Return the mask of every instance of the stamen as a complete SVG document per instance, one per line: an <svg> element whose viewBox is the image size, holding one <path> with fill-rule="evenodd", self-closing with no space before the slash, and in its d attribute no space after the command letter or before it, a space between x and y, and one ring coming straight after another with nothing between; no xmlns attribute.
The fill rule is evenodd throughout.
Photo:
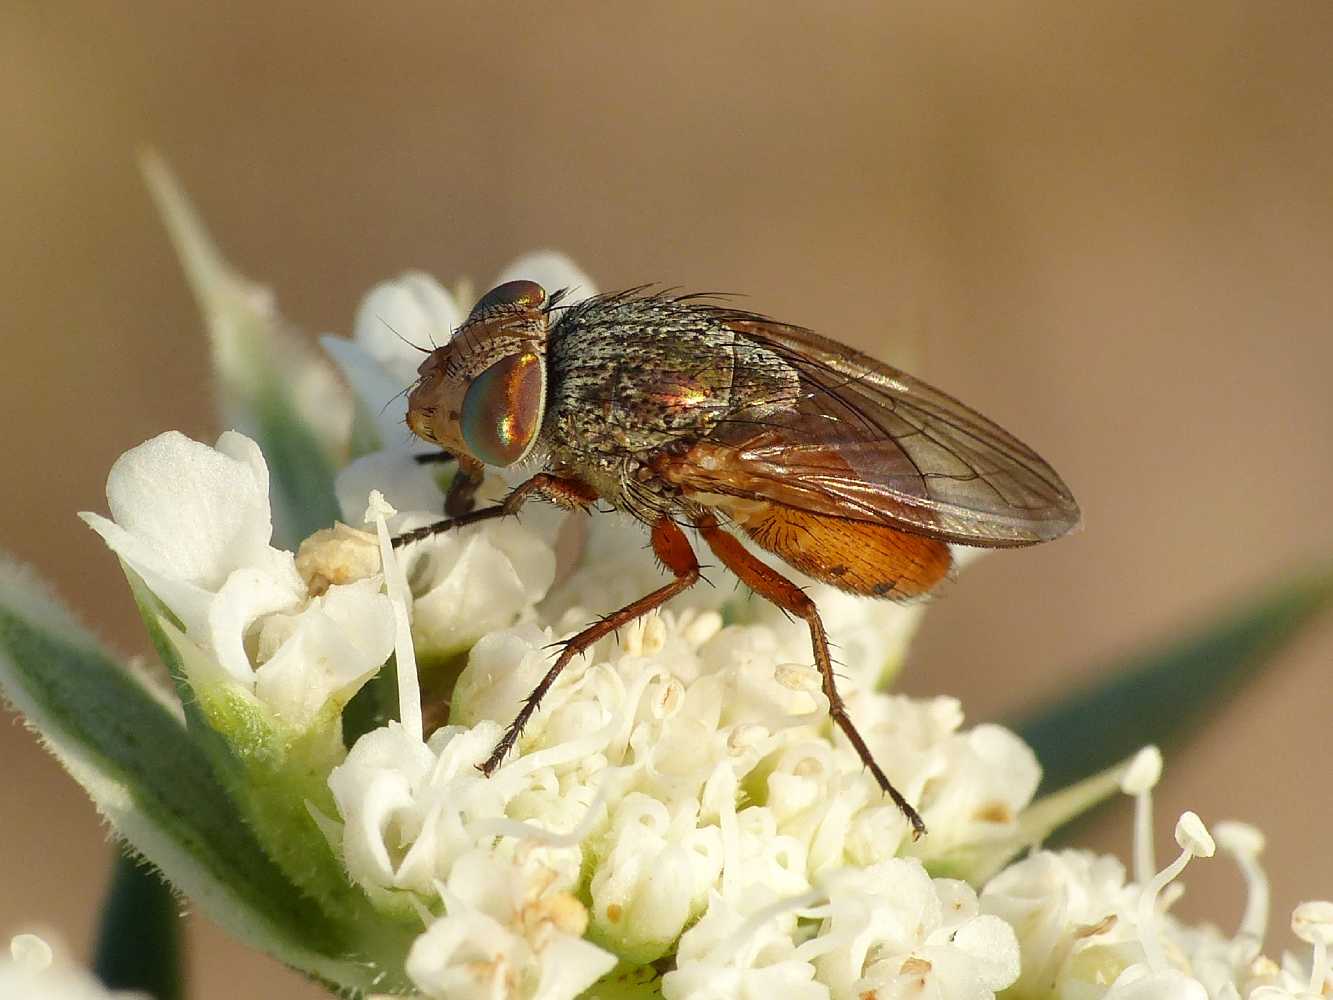
<svg viewBox="0 0 1333 1000"><path fill-rule="evenodd" d="M1308 992L1316 997L1323 996L1324 988L1330 974L1329 947L1333 942L1333 901L1313 901L1299 904L1293 911L1291 925L1296 936L1313 947L1311 974Z"/></svg>
<svg viewBox="0 0 1333 1000"><path fill-rule="evenodd" d="M375 524L380 546L382 567L395 621L395 655L400 705L400 721L410 737L419 742L424 740L424 728L418 675L409 617L410 593L401 565L397 561L385 520L397 513L378 490L371 490L364 521Z"/></svg>
<svg viewBox="0 0 1333 1000"><path fill-rule="evenodd" d="M1270 886L1266 874L1258 860L1265 846L1265 839L1261 831L1251 825L1234 821L1227 821L1217 825L1216 838L1221 848L1233 857L1243 876L1247 892L1246 903L1236 936L1237 943L1243 945L1245 950L1242 961L1248 963L1261 954L1270 912Z"/></svg>
<svg viewBox="0 0 1333 1000"><path fill-rule="evenodd" d="M1175 831L1175 838L1182 851L1179 857L1154 877L1141 893L1138 903L1137 921L1140 939L1148 965L1153 972L1165 972L1168 968L1164 951L1155 926L1158 897L1168 884L1178 877L1193 857L1211 857L1215 852L1215 844L1206 827L1195 812L1187 811L1178 820Z"/></svg>
<svg viewBox="0 0 1333 1000"><path fill-rule="evenodd" d="M1152 790L1160 779L1163 765L1162 755L1157 747L1150 745L1139 751L1130 763L1121 781L1121 791L1135 798L1134 838L1133 851L1134 881L1141 885L1146 885L1156 871L1155 852L1153 841Z"/></svg>

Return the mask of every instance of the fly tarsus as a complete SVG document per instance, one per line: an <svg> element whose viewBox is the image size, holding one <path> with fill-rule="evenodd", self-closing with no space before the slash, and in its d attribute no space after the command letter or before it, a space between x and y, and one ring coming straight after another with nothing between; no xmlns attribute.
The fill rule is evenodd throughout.
<svg viewBox="0 0 1333 1000"><path fill-rule="evenodd" d="M698 562L688 540L678 525L668 517L663 517L654 524L652 531L652 546L659 559L674 575L674 579L656 590L593 623L563 643L561 652L534 689L524 700L522 706L488 758L476 767L488 778L499 766L517 741L523 729L549 689L569 662L603 638L629 623L655 610L694 585L701 578Z"/></svg>

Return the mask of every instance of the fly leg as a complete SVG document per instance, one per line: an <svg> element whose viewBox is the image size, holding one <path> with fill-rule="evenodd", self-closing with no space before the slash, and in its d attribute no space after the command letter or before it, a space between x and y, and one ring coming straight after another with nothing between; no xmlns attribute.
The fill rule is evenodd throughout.
<svg viewBox="0 0 1333 1000"><path fill-rule="evenodd" d="M704 514L694 521L709 548L743 583L760 596L807 623L810 631L815 662L821 674L823 691L828 701L831 718L843 732L880 787L901 810L912 826L914 840L926 832L925 824L915 809L892 784L877 763L861 735L852 723L837 689L825 631L814 603L804 591L745 549L736 538L723 530L714 515Z"/></svg>
<svg viewBox="0 0 1333 1000"><path fill-rule="evenodd" d="M585 483L541 472L520 484L499 504L477 510L472 510L395 536L391 543L396 548L432 537L443 532L491 519L515 514L528 500L541 497L567 509L590 506L596 499L596 494ZM460 466L460 477L466 472L468 466ZM445 507L453 500L452 488Z"/></svg>
<svg viewBox="0 0 1333 1000"><path fill-rule="evenodd" d="M664 516L654 524L651 534L652 547L658 558L676 577L671 582L594 623L565 642L558 657L523 703L516 717L506 730L488 759L477 767L488 776L494 772L517 740L523 728L552 684L572 659L612 632L657 608L695 584L701 578L698 562L687 538L674 521Z"/></svg>
<svg viewBox="0 0 1333 1000"><path fill-rule="evenodd" d="M449 486L444 507L445 513L452 518L471 512L475 504L475 496L484 478L484 466L480 463L463 456L458 456L446 451L434 451L413 456L418 465L439 464L457 460L459 467Z"/></svg>

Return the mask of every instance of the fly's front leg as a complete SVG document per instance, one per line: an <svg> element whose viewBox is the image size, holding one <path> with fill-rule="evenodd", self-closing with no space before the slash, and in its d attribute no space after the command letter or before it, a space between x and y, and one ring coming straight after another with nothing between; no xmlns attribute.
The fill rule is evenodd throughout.
<svg viewBox="0 0 1333 1000"><path fill-rule="evenodd" d="M597 495L587 485L577 480L563 478L547 473L540 473L520 484L501 503L477 510L472 510L404 533L393 538L391 543L396 549L410 543L423 540L453 529L465 527L479 522L517 513L528 500L540 497L567 508L587 507L595 501ZM467 467L460 467L461 476Z"/></svg>
<svg viewBox="0 0 1333 1000"><path fill-rule="evenodd" d="M619 628L661 606L696 583L700 578L699 564L687 538L674 521L664 516L654 524L651 534L652 547L658 558L676 577L671 582L596 622L566 641L558 657L523 703L517 715L505 732L487 760L477 767L488 777L495 771L518 739L524 727L557 677L573 658Z"/></svg>
<svg viewBox="0 0 1333 1000"><path fill-rule="evenodd" d="M439 464L457 460L459 467L448 488L444 510L451 519L471 512L475 505L475 496L484 479L484 464L464 456L457 456L445 450L414 455L414 459L418 465Z"/></svg>
<svg viewBox="0 0 1333 1000"><path fill-rule="evenodd" d="M828 701L831 718L843 732L880 787L899 808L912 826L914 840L926 833L926 826L917 811L893 785L875 760L863 738L852 723L836 686L826 633L814 602L803 590L745 549L737 539L722 529L714 515L704 514L695 523L709 548L749 588L778 607L806 621L810 631L815 662L821 674L823 691Z"/></svg>

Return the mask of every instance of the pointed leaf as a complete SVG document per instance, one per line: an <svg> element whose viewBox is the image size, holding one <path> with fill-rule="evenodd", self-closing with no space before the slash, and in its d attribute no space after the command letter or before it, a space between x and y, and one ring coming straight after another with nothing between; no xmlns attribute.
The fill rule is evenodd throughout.
<svg viewBox="0 0 1333 1000"><path fill-rule="evenodd" d="M87 792L118 835L215 920L243 941L323 980L356 990L387 989L400 982L406 939L401 930L381 927L383 920L354 925L334 920L286 877L243 822L205 752L194 742L166 700L115 660L44 591L28 571L0 559L0 688L45 745Z"/></svg>
<svg viewBox="0 0 1333 1000"><path fill-rule="evenodd" d="M321 355L293 332L277 311L271 292L234 271L220 253L176 179L161 158L149 152L142 157L143 173L209 328L215 370L225 421L258 441L273 473L271 483L279 540L287 546L332 523L339 516L334 490L335 458L344 453L352 415L352 402Z"/></svg>
<svg viewBox="0 0 1333 1000"><path fill-rule="evenodd" d="M1298 579L1245 602L1181 640L1137 655L1085 690L1033 712L1013 727L1034 749L1044 768L1042 791L1054 791L1114 764L1147 744L1169 745L1178 741L1270 663L1280 649L1333 603L1333 573L1325 572Z"/></svg>
<svg viewBox="0 0 1333 1000"><path fill-rule="evenodd" d="M293 731L271 716L251 693L222 676L208 656L184 634L175 618L127 565L126 574L155 648L177 684L191 732L229 792L233 803L285 876L336 921L350 924L377 920L364 895L348 882L341 861L329 850L327 841L309 810L309 804L330 815L337 812L326 779L345 755L336 709L330 708L327 718L304 731Z"/></svg>

